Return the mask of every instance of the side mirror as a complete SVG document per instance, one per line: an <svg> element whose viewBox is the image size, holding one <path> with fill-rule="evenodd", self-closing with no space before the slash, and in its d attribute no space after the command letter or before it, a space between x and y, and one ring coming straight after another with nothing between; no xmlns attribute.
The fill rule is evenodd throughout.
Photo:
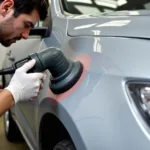
<svg viewBox="0 0 150 150"><path fill-rule="evenodd" d="M48 27L34 27L36 28L32 28L30 31L29 36L35 36L48 37L50 32Z"/></svg>

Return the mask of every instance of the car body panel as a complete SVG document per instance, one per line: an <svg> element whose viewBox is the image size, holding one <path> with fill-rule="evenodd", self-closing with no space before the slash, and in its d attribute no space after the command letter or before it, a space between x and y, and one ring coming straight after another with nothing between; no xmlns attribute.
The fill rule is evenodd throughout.
<svg viewBox="0 0 150 150"><path fill-rule="evenodd" d="M150 146L149 127L145 128L132 107L132 99L128 96L125 85L126 81L133 80L145 81L149 82L150 72L149 68L150 60L149 58L150 54L150 43L148 39L150 37L148 16L126 16L102 16L98 17L84 16L65 16L62 12L60 5L61 0L52 0L51 3L52 23L53 21L50 37L33 41L30 39L15 44L12 50L21 51L21 53L14 53L18 60L21 59L31 53L38 52L50 47L60 48L67 58L74 60L81 60L84 66L83 76L72 89L60 95L52 94L49 88L50 78L50 74L47 70L47 77L44 83L44 89L42 89L37 99L31 102L21 102L12 108L11 112L27 142L31 149L36 150L40 150L39 143L39 131L41 120L45 114L50 113L57 117L65 127L69 133L77 149L78 150L98 150L102 149L109 150L142 150L140 149L149 150ZM96 25L104 25L106 23L116 21L129 20L131 21L127 24L118 27L118 23L111 26L102 26L97 29ZM84 61L85 55L89 58ZM22 54L25 49L26 53ZM26 46L19 46L23 44Z"/></svg>
<svg viewBox="0 0 150 150"><path fill-rule="evenodd" d="M33 128L34 124L34 118L31 119L30 116L33 116L34 112L34 103L30 103L29 107L27 109L27 105L23 102L19 103L19 104L12 108L12 112L14 115L15 119L20 127L25 127L25 129L23 129L24 135L29 134L27 139L33 144L30 145L35 145L36 142L34 136L33 136L34 134L32 129L34 129L30 127L32 126ZM40 46L41 37L33 37L27 40L22 40L8 48L7 51L11 51L11 56L7 56L8 59L4 59L7 61L4 61L5 66L11 66L14 62L24 58L28 56L29 54L34 53L37 51ZM6 85L8 85L10 80L12 76L13 75L7 75L5 76L7 83L6 81ZM9 59L10 57L14 57L15 59L15 61L10 61ZM26 113L27 113L31 114L27 117L26 118ZM27 110L29 111L26 111ZM29 121L26 121L27 120Z"/></svg>
<svg viewBox="0 0 150 150"><path fill-rule="evenodd" d="M49 108L39 109L40 116L43 116L47 111L51 110L63 123L68 130L73 140L76 144L77 149L96 150L100 148L105 149L141 149L144 145L144 149L149 149L149 141L147 135L143 134L143 129L133 116L132 111L129 106L130 105L129 98L126 93L124 83L127 80L137 78L141 80L149 80L149 76L150 72L145 65L149 60L149 41L132 39L116 38L98 38L101 44L101 51L99 50L99 46L97 42L97 48L95 45L97 38L89 37L74 38L66 39L62 51L70 58L74 59L79 56L83 54L88 54L91 59L91 65L89 70L84 80L80 83L80 87L77 89L70 95L61 101L57 105L51 106L51 96L43 102L39 100L44 98L40 97L38 102L45 103L39 108L47 107L49 102ZM145 53L143 53L143 47L145 44ZM115 44L117 48L111 49ZM74 130L72 130L72 126L75 126ZM138 144L134 144L136 139ZM140 59L142 55L142 64ZM129 61L122 61L122 59L127 60ZM59 110L59 114L56 114L58 110ZM40 96L44 95L42 92ZM57 99L52 101L59 101ZM140 142L144 143L142 146ZM69 45L65 44L69 42ZM127 126L129 122L130 126ZM71 115L71 120L69 120ZM69 121L69 124L66 123ZM49 87L45 87L46 89ZM77 138L77 134L79 138ZM83 145L85 146L83 149Z"/></svg>
<svg viewBox="0 0 150 150"><path fill-rule="evenodd" d="M43 116L47 112L51 110L63 123L68 130L78 149L83 149L82 145L86 144L86 149L93 150L91 149L97 150L98 148L109 149L138 149L140 150L143 146L140 142L144 143L144 150L149 148L149 141L143 133L132 114L132 112L129 107L129 99L126 94L125 90L124 83L127 77L131 79L137 77L142 79L143 77L148 80L150 72L143 66L140 65L140 63L135 65L134 62L138 62L139 57L142 53L143 49L138 49L141 54L134 52L141 44L138 40L131 39L101 38L101 43L105 43L105 46L101 46L103 51L99 52L95 51L94 50L95 41L98 38L91 38L82 37L78 38L72 38L65 42L68 43L72 43L69 49L67 49L67 43L62 50L66 54L68 54L68 51L72 51L67 56L73 59L85 53L89 55L91 59L91 65L90 69L88 73L80 85L80 87L74 91L71 95L61 101L59 101L58 105L53 104L54 106L51 105L51 96L49 99L45 99L45 101L41 101L44 97L42 99L43 92L39 97L38 103L41 103L39 107L43 109L41 111L39 108L39 114L41 114L37 116ZM126 68L125 62L120 60L119 59L117 63L118 56L115 54L124 53L130 53L132 50L133 55L122 55L125 60L133 59L133 63L127 65L130 67ZM119 41L118 50L117 52L115 49L110 49L111 44L116 45ZM140 75L137 70L139 68L143 68L142 72L147 73L144 75L145 74ZM149 57L145 55L147 57L142 64L146 64L146 61L149 61ZM147 48L146 54L150 54L148 47L150 46L146 46ZM48 86L48 82L46 82L44 93ZM144 44L149 44L149 42L143 40ZM138 144L135 145L134 142L136 139ZM107 43L111 43L107 47L105 47ZM131 128L127 127L129 122ZM114 51L115 51L114 58L112 57ZM79 141L84 143L79 145ZM76 130L71 128L75 126ZM127 48L132 46L132 49ZM56 113L59 109L59 114ZM122 95L126 96L124 99ZM88 43L88 47L85 43ZM90 45L94 45L91 48ZM106 93L108 90L108 96ZM49 103L49 109L47 107ZM145 75L147 74L147 78ZM115 85L115 89L113 88ZM77 134L79 138L77 138Z"/></svg>
<svg viewBox="0 0 150 150"><path fill-rule="evenodd" d="M80 16L77 17L79 18L74 17L68 21L68 35L73 36L82 36L80 35L87 36L116 36L127 37L146 38L150 38L149 24L150 26L149 16L137 15L124 15L119 16L115 15L94 17L90 16L87 15L80 18ZM139 13L140 15L140 11L137 11L137 14Z"/></svg>

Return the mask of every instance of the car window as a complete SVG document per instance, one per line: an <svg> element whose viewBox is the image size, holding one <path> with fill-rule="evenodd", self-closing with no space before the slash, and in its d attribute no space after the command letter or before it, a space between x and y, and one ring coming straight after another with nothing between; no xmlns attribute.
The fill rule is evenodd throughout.
<svg viewBox="0 0 150 150"><path fill-rule="evenodd" d="M86 14L97 15L101 15L102 13L106 13L111 12L123 10L150 10L150 0L63 0L63 3L65 11L72 14Z"/></svg>
<svg viewBox="0 0 150 150"><path fill-rule="evenodd" d="M38 21L35 25L34 27L41 27L43 22L44 21Z"/></svg>

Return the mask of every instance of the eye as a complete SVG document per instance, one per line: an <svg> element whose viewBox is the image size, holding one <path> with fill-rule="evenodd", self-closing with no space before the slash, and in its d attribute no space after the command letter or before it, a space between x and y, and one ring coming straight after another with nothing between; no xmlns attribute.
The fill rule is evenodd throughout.
<svg viewBox="0 0 150 150"><path fill-rule="evenodd" d="M31 28L31 25L28 23L24 23L24 28Z"/></svg>

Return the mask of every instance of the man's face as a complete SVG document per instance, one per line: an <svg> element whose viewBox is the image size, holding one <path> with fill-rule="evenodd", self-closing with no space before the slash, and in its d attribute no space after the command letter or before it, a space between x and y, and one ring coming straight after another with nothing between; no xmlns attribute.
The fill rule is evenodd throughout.
<svg viewBox="0 0 150 150"><path fill-rule="evenodd" d="M18 40L22 39L27 39L31 28L34 27L34 26L39 19L39 15L37 11L35 10L33 10L31 14L21 14L17 17L15 18L13 15L14 12L13 7L12 7L9 12L7 12L4 16L0 16L0 43L4 46L8 47L9 46L13 43L14 43ZM6 0L3 2L8 1L12 1L10 0ZM1 12L1 6L0 8L0 14Z"/></svg>

